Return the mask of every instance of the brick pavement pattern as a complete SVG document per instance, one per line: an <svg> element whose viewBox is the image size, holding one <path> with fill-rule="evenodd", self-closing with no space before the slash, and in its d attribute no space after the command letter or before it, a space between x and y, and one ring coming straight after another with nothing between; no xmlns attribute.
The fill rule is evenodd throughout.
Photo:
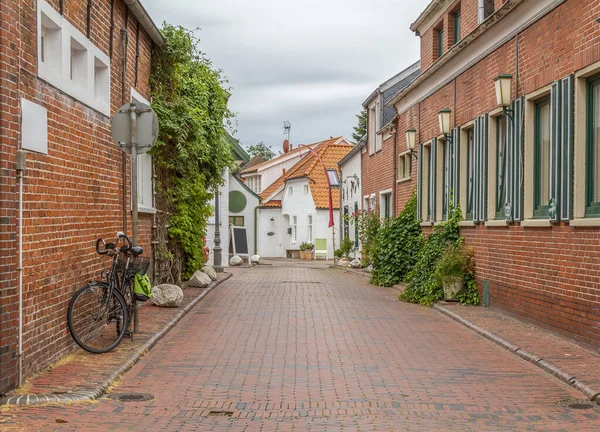
<svg viewBox="0 0 600 432"><path fill-rule="evenodd" d="M434 310L397 301L395 290L368 286L364 278L332 269L301 267L281 262L238 272L207 297L114 386L111 393L151 393L156 399L144 402L122 402L105 398L97 402L63 406L15 407L1 409L0 430L109 431L113 430L168 431L352 431L455 430L459 431L530 430L598 430L600 423L599 409L573 410L563 405L582 395Z"/></svg>

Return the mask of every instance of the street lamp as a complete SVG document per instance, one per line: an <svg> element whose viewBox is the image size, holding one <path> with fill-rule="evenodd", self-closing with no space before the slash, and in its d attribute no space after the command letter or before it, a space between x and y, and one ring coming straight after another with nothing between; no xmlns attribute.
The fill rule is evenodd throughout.
<svg viewBox="0 0 600 432"><path fill-rule="evenodd" d="M417 157L415 150L416 142L416 129L412 128L406 131L406 138L407 146L410 151L412 156Z"/></svg>
<svg viewBox="0 0 600 432"><path fill-rule="evenodd" d="M511 85L513 76L509 74L502 74L494 79L495 85L495 89L497 101L498 106L503 108L503 113L511 119L512 122L513 116L513 109L508 108L511 104Z"/></svg>
<svg viewBox="0 0 600 432"><path fill-rule="evenodd" d="M451 110L448 108L446 108L441 110L438 114L439 122L440 132L445 135L449 135L450 134L450 130Z"/></svg>

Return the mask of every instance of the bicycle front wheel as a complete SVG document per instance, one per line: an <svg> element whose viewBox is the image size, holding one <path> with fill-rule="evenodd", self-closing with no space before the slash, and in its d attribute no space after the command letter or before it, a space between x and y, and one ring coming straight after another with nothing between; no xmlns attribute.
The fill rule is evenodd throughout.
<svg viewBox="0 0 600 432"><path fill-rule="evenodd" d="M129 325L129 320L125 300L116 289L110 290L108 284L91 283L76 292L70 302L67 317L68 327L73 338L80 347L92 353L106 353L115 348L122 340Z"/></svg>

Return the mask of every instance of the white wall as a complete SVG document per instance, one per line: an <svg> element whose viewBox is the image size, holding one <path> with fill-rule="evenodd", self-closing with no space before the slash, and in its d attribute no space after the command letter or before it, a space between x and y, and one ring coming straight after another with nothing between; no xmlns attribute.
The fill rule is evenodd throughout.
<svg viewBox="0 0 600 432"><path fill-rule="evenodd" d="M328 228L329 222L329 210L325 209L316 209L315 232L315 238L325 238L327 241L328 259L334 259L333 237L332 228ZM340 245L340 213L338 210L334 210L334 219L335 227L334 225L335 239L335 248L338 249Z"/></svg>
<svg viewBox="0 0 600 432"><path fill-rule="evenodd" d="M283 169L288 170L292 167L301 159L299 155L286 160L258 172L261 176L261 191L264 190L281 177L283 173L282 171ZM308 154L308 150L302 152L302 156Z"/></svg>
<svg viewBox="0 0 600 432"><path fill-rule="evenodd" d="M230 211L228 216L243 216L247 234L249 253L251 255L255 254L254 232L255 226L255 208L259 205L259 201L258 197L251 193L243 186L240 183L233 175L229 175L229 191L241 191L245 196L247 201L246 206L242 212L236 213Z"/></svg>
<svg viewBox="0 0 600 432"><path fill-rule="evenodd" d="M340 214L343 214L344 206L348 206L349 214L352 214L355 210L355 203L358 203L358 209L361 210L363 206L361 167L361 152L357 152L345 164L341 166L341 175L343 194L341 194L342 198L342 205L340 209ZM351 221L349 225L349 236L354 243L356 239L355 231L355 224ZM361 246L359 241L358 247L354 252L353 256L356 257L360 256L360 250ZM340 221L340 233L342 233L343 221ZM358 187L353 189L352 188L352 184L356 185L358 182ZM358 178L358 181L353 177L355 174Z"/></svg>
<svg viewBox="0 0 600 432"><path fill-rule="evenodd" d="M285 252L283 248L282 239L288 240L287 229L287 222L284 227L282 222L281 209L277 208L261 208L258 213L258 254L263 257L285 257Z"/></svg>
<svg viewBox="0 0 600 432"><path fill-rule="evenodd" d="M308 233L308 215L313 215L313 233L316 222L315 220L316 212L315 205L309 187L308 194L304 195L304 186L310 184L306 178L291 180L287 182L283 192L282 207L282 215L289 215L289 226L291 227L293 216L297 216L297 242L293 242L292 235L288 235L283 242L284 249L298 250L301 243L305 242L309 242ZM293 196L289 196L289 189L293 187ZM310 241L314 243L314 238Z"/></svg>

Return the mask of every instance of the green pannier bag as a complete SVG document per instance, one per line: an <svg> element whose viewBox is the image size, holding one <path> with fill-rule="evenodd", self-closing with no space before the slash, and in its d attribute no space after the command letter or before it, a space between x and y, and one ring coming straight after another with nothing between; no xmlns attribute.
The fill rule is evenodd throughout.
<svg viewBox="0 0 600 432"><path fill-rule="evenodd" d="M150 280L147 274L142 275L138 274L135 274L134 279L134 295L136 300L144 302L151 298L152 298L152 289L151 285Z"/></svg>

